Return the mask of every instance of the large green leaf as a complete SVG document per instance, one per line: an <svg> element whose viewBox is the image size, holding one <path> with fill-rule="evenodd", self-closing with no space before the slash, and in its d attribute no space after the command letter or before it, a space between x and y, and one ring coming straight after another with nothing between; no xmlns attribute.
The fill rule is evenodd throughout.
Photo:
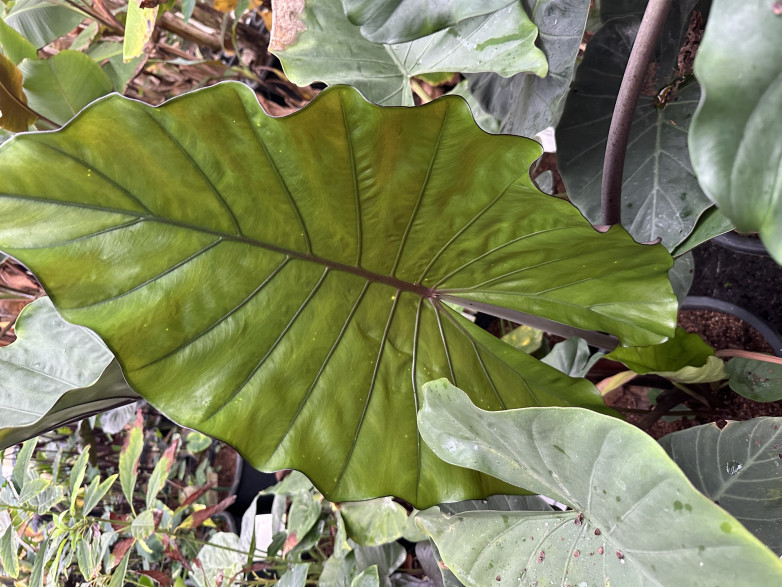
<svg viewBox="0 0 782 587"><path fill-rule="evenodd" d="M782 451L782 418L758 418L745 422L730 422L721 430L712 423L669 434L661 439L660 443L688 477L696 488L738 519L751 533L762 541L778 555L782 555Z"/></svg>
<svg viewBox="0 0 782 587"><path fill-rule="evenodd" d="M0 49L14 64L18 64L23 58L37 58L37 52L35 47L24 37L0 17Z"/></svg>
<svg viewBox="0 0 782 587"><path fill-rule="evenodd" d="M512 484L548 495L574 509L563 512L470 512L454 516L418 514L417 522L434 540L448 568L465 584L492 585L561 585L565 576L568 584L611 585L774 585L782 582L782 562L738 522L696 490L659 445L642 431L617 419L576 408L532 408L491 413L476 408L464 393L443 380L425 384L419 421L424 439L441 457L455 464L493 474Z"/></svg>
<svg viewBox="0 0 782 587"><path fill-rule="evenodd" d="M90 415L139 399L127 385L111 353L95 334L85 328L69 324L60 318L48 298L42 298L25 307L19 317L16 325L17 341L0 350L0 450L40 434L70 420Z"/></svg>
<svg viewBox="0 0 782 587"><path fill-rule="evenodd" d="M387 105L413 105L413 98L409 83L411 77L427 73L460 71L466 73L490 71L507 76L524 71L543 76L547 71L545 55L534 45L538 30L527 16L520 4L513 3L503 9L464 20L452 27L409 42L386 45L369 41L362 36L360 29L346 18L340 2L333 0L277 0L270 49L279 57L286 74L295 84L306 85L319 80L328 84L347 83L356 87L372 102Z"/></svg>
<svg viewBox="0 0 782 587"><path fill-rule="evenodd" d="M672 250L692 232L700 216L712 205L702 192L689 161L687 141L689 123L697 105L700 92L697 84L692 82L680 86L674 99L662 108L657 108L654 95L640 95L634 116L625 160L622 190L622 223L639 242L649 242L661 237L663 245ZM567 188L569 197L591 222L599 222L601 215L600 199L603 161L610 122L627 60L637 31L638 22L633 16L610 21L590 40L557 128L558 164ZM658 91L671 82L671 75L656 80ZM659 69L665 69L662 63L657 63Z"/></svg>
<svg viewBox="0 0 782 587"><path fill-rule="evenodd" d="M21 34L38 49L72 30L84 19L84 15L64 2L45 0L17 0L5 16L5 22Z"/></svg>
<svg viewBox="0 0 782 587"><path fill-rule="evenodd" d="M421 505L508 491L506 485L444 464L420 443L415 417L420 386L432 377L452 376L487 410L534 405L578 405L604 409L591 383L567 377L486 333L441 302L441 296L486 302L616 334L627 344L652 344L673 333L676 302L666 278L671 259L662 247L637 245L620 226L600 235L571 205L536 191L526 170L541 150L535 142L517 137L487 135L476 127L462 98L447 98L416 109L382 108L369 104L351 87L331 87L300 112L282 119L265 115L248 87L229 82L153 108L115 95L95 103L60 132L18 136L0 149L0 249L22 260L41 280L65 318L96 330L115 353L131 386L173 419L231 443L257 468L300 468L334 502L391 494Z"/></svg>
<svg viewBox="0 0 782 587"><path fill-rule="evenodd" d="M112 81L96 62L87 55L78 51L64 50L45 60L24 60L19 66L24 78L23 85L29 106L38 113L59 124L64 124L89 103L111 92L113 88Z"/></svg>
<svg viewBox="0 0 782 587"><path fill-rule="evenodd" d="M704 90L704 97L693 120L690 141L693 165L704 191L719 206L721 211L743 232L758 232L763 243L777 262L782 263L782 182L779 175L782 162L782 52L782 16L774 13L777 3L761 0L748 0L738 3L727 0L714 0L704 35L695 63L695 73Z"/></svg>
<svg viewBox="0 0 782 587"><path fill-rule="evenodd" d="M514 0L484 0L477 2L470 0L453 0L449 2L431 2L427 0L385 0L381 2L374 0L342 0L346 14L351 23L360 27L361 33L366 39L378 43L391 44L414 40L457 24L461 21L472 17L486 15L510 5Z"/></svg>
<svg viewBox="0 0 782 587"><path fill-rule="evenodd" d="M500 119L502 132L526 136L532 136L557 123L564 105L564 98L571 84L575 68L575 62L582 39L590 4L589 0L523 0L522 4L539 30L540 46L548 61L549 67L548 75L544 79L529 73L520 73L509 78L492 73L468 75L470 91L479 101L484 109Z"/></svg>

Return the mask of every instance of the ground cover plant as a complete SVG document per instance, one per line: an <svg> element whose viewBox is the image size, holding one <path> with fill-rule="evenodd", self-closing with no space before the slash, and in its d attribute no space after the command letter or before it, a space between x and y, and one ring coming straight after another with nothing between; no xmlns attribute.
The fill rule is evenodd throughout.
<svg viewBox="0 0 782 587"><path fill-rule="evenodd" d="M460 2L436 14L416 1L380 2L275 2L270 45L290 81L332 83L305 107L283 118L268 115L249 86L232 82L193 92L154 107L111 94L76 112L111 89L124 90L141 62L159 8L128 4L122 59L89 57L123 13L98 4L77 8L100 24L82 46L49 56L36 51L74 26L37 35L23 25L19 4L7 6L0 35L4 126L11 132L65 125L57 132L21 133L0 149L0 249L34 272L54 306L30 306L16 324L17 341L3 350L2 440L5 447L67 421L143 397L172 420L230 443L256 468L300 470L318 487L297 489L286 522L302 528L283 532L278 501L277 544L295 534L300 552L319 545L327 525L341 536L317 577L325 584L389 584L402 554L392 545L402 534L434 545L430 559L450 570L436 580L476 584L668 584L685 576L690 584L774 584L782 575L777 534L780 523L779 418L677 433L659 443L622 420L588 379L587 343L571 337L542 361L490 335L462 315L465 307L585 339L636 374L659 373L694 398L725 384L758 402L780 399L779 365L763 355L721 356L695 336L675 329L678 297L687 293L688 249L730 228L755 229L778 261L778 215L780 142L770 113L776 111L782 25L776 4L747 2L746 22L763 22L763 36L738 36L736 54L758 62L750 107L734 111L731 82L718 75L732 11L727 2L674 1L647 47L651 54L626 148L606 152L607 133L634 37L650 30L643 3L603 1L595 12L586 1L499 2L478 11ZM532 135L554 124L569 201L541 193L528 171L543 150L532 139L481 132L472 113L487 125ZM362 523L350 522L351 508L370 520L392 510L405 530L362 539L385 547L382 563L349 544L361 544ZM617 225L595 227L605 215L602 163L627 156ZM344 504L345 525L322 499L342 502L393 496L420 510L414 525L389 499L374 509ZM507 498L506 508L454 507L445 503L530 492L558 500L564 511L529 498ZM461 97L448 96L411 108L389 107L430 101L437 82L464 72L472 111ZM754 198L737 213L723 187L751 171ZM726 153L720 120L726 116L753 138ZM18 550L17 524L6 525L0 556L8 573ZM248 557L213 579L230 585L261 556L249 542ZM151 534L171 529L152 515L152 503L128 520ZM87 58L94 80L124 70L126 77L79 86L72 71ZM309 568L293 564L285 581L306 583ZM51 577L59 571L47 548L36 559ZM39 70L71 82L79 100L65 85L37 80ZM257 74L244 64L221 69L259 82ZM29 503L18 473L12 499ZM596 30L578 57L586 27ZM119 535L106 535L102 558ZM235 50L241 23L231 25Z"/></svg>

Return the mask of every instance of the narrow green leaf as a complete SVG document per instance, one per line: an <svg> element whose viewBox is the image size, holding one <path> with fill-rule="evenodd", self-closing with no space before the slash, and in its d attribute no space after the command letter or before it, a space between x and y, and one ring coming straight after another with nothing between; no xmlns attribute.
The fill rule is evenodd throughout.
<svg viewBox="0 0 782 587"><path fill-rule="evenodd" d="M73 30L84 18L83 13L63 3L56 3L45 0L16 0L10 10L6 13L5 22L16 30L36 48L40 48Z"/></svg>
<svg viewBox="0 0 782 587"><path fill-rule="evenodd" d="M288 516L288 520L287 529L289 533L295 533L299 541L314 527L321 513L321 505L319 500L310 492L300 492L293 495Z"/></svg>
<svg viewBox="0 0 782 587"><path fill-rule="evenodd" d="M730 378L728 382L730 387L737 393L749 399L760 402L770 402L782 400L782 365L778 363L751 359L740 357L735 357L726 362L725 369Z"/></svg>
<svg viewBox="0 0 782 587"><path fill-rule="evenodd" d="M127 433L123 447L120 453L118 465L120 482L123 493L135 516L135 509L133 503L133 497L136 487L138 466L144 443L143 434L143 416L141 410L138 408L134 423L129 432Z"/></svg>
<svg viewBox="0 0 782 587"><path fill-rule="evenodd" d="M76 51L84 51L90 47L99 30L99 25L97 21L93 21L86 25L76 37L69 47L69 50Z"/></svg>
<svg viewBox="0 0 782 587"><path fill-rule="evenodd" d="M93 546L86 538L79 538L76 542L76 559L79 570L83 578L89 581L94 578L94 573L98 570L94 567L92 552Z"/></svg>
<svg viewBox="0 0 782 587"><path fill-rule="evenodd" d="M7 447L57 427L63 423L129 402L138 397L128 386L123 377L119 366L106 346L92 331L64 322L47 297L37 300L26 306L19 315L16 325L17 341L0 349L0 448Z"/></svg>
<svg viewBox="0 0 782 587"><path fill-rule="evenodd" d="M146 505L147 509L153 508L157 498L158 493L162 490L166 483L175 458L179 443L178 437L168 446L156 464L148 481L146 497Z"/></svg>
<svg viewBox="0 0 782 587"><path fill-rule="evenodd" d="M734 227L733 223L729 220L715 207L711 207L699 217L693 230L687 238L678 245L670 252L677 257L691 250L714 237L732 230Z"/></svg>
<svg viewBox="0 0 782 587"><path fill-rule="evenodd" d="M332 0L309 0L305 3L289 0L278 0L275 6L270 50L278 56L289 79L300 86L320 80L328 84L348 83L358 88L371 102L387 105L413 105L409 79L420 74L458 71L464 73L491 71L508 76L524 71L543 76L548 72L545 56L535 45L538 30L518 2L502 2L506 7L464 20L449 28L407 42L391 44L375 43L364 38L360 29L349 21L339 2ZM484 4L472 3L475 8Z"/></svg>
<svg viewBox="0 0 782 587"><path fill-rule="evenodd" d="M94 477L90 485L85 492L84 500L83 513L86 516L96 507L106 494L119 476L116 474L110 476L98 484L99 476Z"/></svg>
<svg viewBox="0 0 782 587"><path fill-rule="evenodd" d="M372 566L364 570L355 577L350 583L350 587L379 587L380 584L377 565L372 565Z"/></svg>
<svg viewBox="0 0 782 587"><path fill-rule="evenodd" d="M142 541L146 539L155 532L154 514L154 510L149 509L140 513L131 523L131 535L137 540Z"/></svg>
<svg viewBox="0 0 782 587"><path fill-rule="evenodd" d="M117 567L112 574L108 587L123 587L125 584L125 578L127 571L128 563L131 552L130 548L125 554Z"/></svg>
<svg viewBox="0 0 782 587"><path fill-rule="evenodd" d="M27 99L22 88L23 78L22 74L12 61L0 52L0 128L15 132L27 131L29 126L38 118L27 108Z"/></svg>
<svg viewBox="0 0 782 587"><path fill-rule="evenodd" d="M782 562L736 520L695 489L658 443L639 429L620 420L578 408L531 408L488 413L475 407L464 393L443 380L426 384L420 418L422 437L442 458L460 466L484 471L508 482L551 497L574 509L563 512L470 512L449 517L419 514L416 521L434 540L449 569L468 584L499 576L498 585L518 585L519 578L526 583L560 584L566 571L569 584L657 585L774 585L782 581Z"/></svg>
<svg viewBox="0 0 782 587"><path fill-rule="evenodd" d="M16 532L13 524L9 524L0 540L0 561L6 574L12 578L19 577L19 561L16 540Z"/></svg>
<svg viewBox="0 0 782 587"><path fill-rule="evenodd" d="M463 100L448 96L417 109L383 109L366 102L354 88L327 88L306 108L287 118L268 117L248 87L228 82L152 108L114 95L98 101L59 132L19 136L0 147L0 249L20 259L40 278L67 320L93 328L116 352L130 385L175 421L233 444L256 467L271 470L294 467L305 472L329 498L341 501L393 494L419 506L483 494L514 492L506 484L443 464L419 441L415 413L421 384L433 377L450 376L472 392L477 403L488 409L545 405L577 405L606 410L596 389L587 381L566 376L494 338L443 304L442 298L488 303L618 335L626 345L654 344L672 335L677 305L666 276L672 261L662 246L638 246L620 226L598 234L568 202L546 196L534 187L525 168L541 153L538 144L518 137L486 135L476 127ZM259 163L247 169L248 156Z"/></svg>
<svg viewBox="0 0 782 587"><path fill-rule="evenodd" d="M405 531L408 523L408 515L404 507L394 501L389 497L361 502L347 502L340 505L340 509L348 534L352 540L361 545L375 546L394 541L401 537Z"/></svg>
<svg viewBox="0 0 782 587"><path fill-rule="evenodd" d="M360 27L361 34L367 39L376 43L391 44L415 40L455 25L463 20L477 16L485 15L503 8L510 4L512 0L485 0L481 2L474 2L470 0L455 0L444 3L437 2L433 3L426 0L391 0L379 3L373 0L342 0L345 13L352 24Z"/></svg>
<svg viewBox="0 0 782 587"><path fill-rule="evenodd" d="M43 587L44 575L44 570L46 563L50 560L52 553L49 548L50 538L46 538L38 546L29 580L28 587Z"/></svg>
<svg viewBox="0 0 782 587"><path fill-rule="evenodd" d="M78 492L82 484L84 478L89 457L89 445L83 448L82 452L70 471L69 482L70 508L71 516L75 516L75 508Z"/></svg>
<svg viewBox="0 0 782 587"><path fill-rule="evenodd" d="M37 59L37 52L35 46L12 27L6 23L4 19L0 18L0 48L5 56L12 62L18 65L24 58Z"/></svg>
<svg viewBox="0 0 782 587"><path fill-rule="evenodd" d="M37 445L37 437L24 442L16 456L11 479L17 492L22 492L27 479L27 470L33 453Z"/></svg>
<svg viewBox="0 0 782 587"><path fill-rule="evenodd" d="M782 263L782 185L779 179L779 170L782 163L782 117L778 116L782 108L782 16L775 14L779 3L763 0L748 0L738 3L727 0L714 0L695 62L695 73L704 90L704 96L694 117L689 141L694 169L705 192L720 208L721 212L743 232L758 232L765 246L778 263Z"/></svg>
<svg viewBox="0 0 782 587"><path fill-rule="evenodd" d="M19 497L19 501L20 505L25 505L48 488L51 484L51 481L45 478L37 477L32 479L27 480L20 492Z"/></svg>
<svg viewBox="0 0 782 587"><path fill-rule="evenodd" d="M145 8L141 8L141 0L129 0L127 16L125 26L125 31L123 47L123 60L129 61L140 55L144 50L153 32L159 7Z"/></svg>
<svg viewBox="0 0 782 587"><path fill-rule="evenodd" d="M721 430L712 423L669 434L661 439L660 443L697 489L725 509L778 555L782 557L782 490L782 418L758 418L745 422L729 422Z"/></svg>
<svg viewBox="0 0 782 587"><path fill-rule="evenodd" d="M87 55L78 51L64 50L45 60L29 59L23 61L19 67L24 77L23 85L29 106L36 112L58 124L64 124L89 103L111 92L114 85L101 67Z"/></svg>

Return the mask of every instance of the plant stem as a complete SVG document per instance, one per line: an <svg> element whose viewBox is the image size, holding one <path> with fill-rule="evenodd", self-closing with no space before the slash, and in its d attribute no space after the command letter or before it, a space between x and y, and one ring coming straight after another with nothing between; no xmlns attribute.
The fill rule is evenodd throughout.
<svg viewBox="0 0 782 587"><path fill-rule="evenodd" d="M633 115L656 43L670 8L671 0L649 0L635 40L621 84L612 118L608 137L603 170L601 200L602 224L607 225L621 224L621 195L624 161Z"/></svg>

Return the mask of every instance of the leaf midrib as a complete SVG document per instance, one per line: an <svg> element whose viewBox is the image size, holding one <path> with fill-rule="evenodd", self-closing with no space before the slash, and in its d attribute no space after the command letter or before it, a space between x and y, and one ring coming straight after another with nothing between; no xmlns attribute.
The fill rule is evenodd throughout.
<svg viewBox="0 0 782 587"><path fill-rule="evenodd" d="M0 198L5 198L78 208L113 214L117 214L134 217L143 222L153 222L215 236L222 241L238 242L259 248L282 254L288 257L314 263L328 268L358 276L366 280L387 285L397 290L410 292L425 298L435 298L436 289L426 287L417 283L413 283L388 275L379 274L359 266L350 265L308 253L302 252L265 242L242 235L230 234L221 231L166 218L157 215L143 214L128 210L57 200L35 196L27 196L15 194L0 194ZM54 246L59 243L49 243L47 247ZM23 246L13 250L24 250ZM86 235L81 238L88 238L93 235ZM117 228L127 228L126 224Z"/></svg>

